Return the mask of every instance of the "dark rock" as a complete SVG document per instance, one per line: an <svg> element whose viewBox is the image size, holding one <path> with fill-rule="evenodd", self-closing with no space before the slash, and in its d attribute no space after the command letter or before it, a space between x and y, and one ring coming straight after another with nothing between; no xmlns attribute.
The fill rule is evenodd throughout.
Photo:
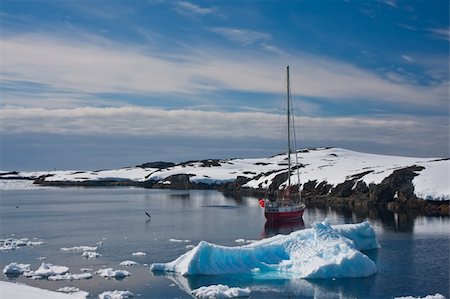
<svg viewBox="0 0 450 299"><path fill-rule="evenodd" d="M158 162L151 162L145 163L137 166L135 167L146 168L152 168L163 169L175 166L177 164L170 162L156 161Z"/></svg>

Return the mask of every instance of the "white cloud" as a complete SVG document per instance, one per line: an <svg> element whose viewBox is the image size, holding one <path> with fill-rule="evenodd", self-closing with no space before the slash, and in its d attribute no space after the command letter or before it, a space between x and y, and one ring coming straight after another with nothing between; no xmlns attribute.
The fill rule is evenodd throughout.
<svg viewBox="0 0 450 299"><path fill-rule="evenodd" d="M216 12L216 9L213 8L209 8L201 7L195 4L185 1L179 1L175 6L176 11L183 14L198 15L203 15L212 14Z"/></svg>
<svg viewBox="0 0 450 299"><path fill-rule="evenodd" d="M450 27L446 28L431 28L427 29L431 34L434 38L443 40L450 41Z"/></svg>
<svg viewBox="0 0 450 299"><path fill-rule="evenodd" d="M402 57L401 58L407 62L414 62L414 60L411 56L404 54L400 56Z"/></svg>
<svg viewBox="0 0 450 299"><path fill-rule="evenodd" d="M258 112L223 112L188 110L184 109L176 110L169 110L144 107L129 106L113 108L95 108L89 107L69 109L57 109L6 107L0 111L1 129L3 133L14 134L30 133L37 134L92 135L119 135L147 137L189 137L205 139L214 138L228 139L231 143L236 139L244 138L257 140L262 138L278 140L282 131L282 115ZM317 142L332 144L339 141L365 143L392 144L425 148L429 146L445 147L449 140L448 118L444 117L413 117L401 115L392 116L386 115L371 117L300 117L296 118L297 134L304 143Z"/></svg>
<svg viewBox="0 0 450 299"><path fill-rule="evenodd" d="M215 28L211 28L210 31L217 33L226 38L232 41L245 46L248 45L253 44L260 41L270 40L271 36L270 34L258 31L243 29L234 28L220 27Z"/></svg>
<svg viewBox="0 0 450 299"><path fill-rule="evenodd" d="M339 100L345 99L372 100L401 103L420 106L441 107L448 107L448 81L432 86L426 86L383 78L373 72L334 59L302 53L295 53L292 57L268 55L253 51L242 51L238 53L221 49L188 49L183 53L172 57L166 54L96 39L89 34L87 38L89 42L84 42L84 36L78 35L76 40L43 36L23 35L21 36L3 36L1 52L2 62L2 75L1 79L3 83L21 81L46 86L45 93L64 93L73 100L94 93L158 94L164 95L183 94L198 95L198 99L204 98L203 92L218 92L225 90L248 91L262 93L284 93L284 67L288 62L291 66L291 79L295 94ZM11 94L6 91L2 94L4 103L12 104ZM253 33L253 40L270 38L262 33ZM45 99L41 96L40 104L46 107ZM97 106L95 99L90 106ZM14 105L26 105L17 101Z"/></svg>

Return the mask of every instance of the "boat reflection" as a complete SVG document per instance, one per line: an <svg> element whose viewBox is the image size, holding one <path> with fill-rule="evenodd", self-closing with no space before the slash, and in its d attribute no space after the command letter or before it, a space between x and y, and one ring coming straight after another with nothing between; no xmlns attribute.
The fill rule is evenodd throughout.
<svg viewBox="0 0 450 299"><path fill-rule="evenodd" d="M294 231L300 230L305 228L305 224L302 218L297 220L284 222L278 222L266 221L264 228L264 231L262 235L263 238L271 237L275 235L282 234L286 235L289 234Z"/></svg>

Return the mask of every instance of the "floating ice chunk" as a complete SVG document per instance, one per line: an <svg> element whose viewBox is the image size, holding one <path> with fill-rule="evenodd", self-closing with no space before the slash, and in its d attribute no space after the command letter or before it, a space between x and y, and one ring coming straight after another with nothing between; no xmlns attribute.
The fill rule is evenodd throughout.
<svg viewBox="0 0 450 299"><path fill-rule="evenodd" d="M97 274L103 277L104 277L123 278L131 275L131 273L125 270L113 270L113 268L104 268L106 269L101 269L95 272Z"/></svg>
<svg viewBox="0 0 450 299"><path fill-rule="evenodd" d="M147 254L143 252L136 252L131 254L134 256L144 256Z"/></svg>
<svg viewBox="0 0 450 299"><path fill-rule="evenodd" d="M169 239L170 242L186 243L192 242L190 241L192 240L187 240L173 239Z"/></svg>
<svg viewBox="0 0 450 299"><path fill-rule="evenodd" d="M89 297L90 294L88 292L80 290L79 288L73 287L64 287L56 290L58 292L60 292L70 294L75 296L78 298L85 298Z"/></svg>
<svg viewBox="0 0 450 299"><path fill-rule="evenodd" d="M60 248L60 251L64 251L75 252L97 251L98 247L96 246L75 246L73 247L66 247Z"/></svg>
<svg viewBox="0 0 450 299"><path fill-rule="evenodd" d="M76 274L67 273L63 275L57 274L59 275L52 275L48 277L48 280L51 281L57 281L70 280L68 281L74 280L91 279L93 274L89 273Z"/></svg>
<svg viewBox="0 0 450 299"><path fill-rule="evenodd" d="M20 248L18 247L31 246L36 246L45 244L46 243L40 240L38 241L31 241L27 238L17 239L7 238L9 239L0 239L0 251L14 250Z"/></svg>
<svg viewBox="0 0 450 299"><path fill-rule="evenodd" d="M137 262L129 260L127 260L122 262L118 265L125 266L132 266L137 264Z"/></svg>
<svg viewBox="0 0 450 299"><path fill-rule="evenodd" d="M98 295L99 299L124 299L131 298L135 295L133 293L127 290L128 291L120 291L117 290L113 291L107 291L100 294Z"/></svg>
<svg viewBox="0 0 450 299"><path fill-rule="evenodd" d="M86 251L82 253L82 257L89 259L94 259L101 256L101 254L97 252L87 251Z"/></svg>
<svg viewBox="0 0 450 299"><path fill-rule="evenodd" d="M378 248L379 246L372 228L368 222L357 224L341 225L334 229L325 221L321 223L314 223L311 229L302 230L294 232L289 235L279 235L247 245L234 247L221 246L202 241L194 248L170 263L154 263L151 267L151 271L162 271L175 272L185 275L211 275L231 273L250 273L256 278L262 279L267 278L316 278L361 277L373 275L377 271L376 266L372 260L358 250Z"/></svg>
<svg viewBox="0 0 450 299"><path fill-rule="evenodd" d="M229 298L244 297L248 297L252 294L250 288L236 288L238 287L231 288L228 286L219 284L217 285L204 286L194 290L191 293L195 296L200 299L212 299L212 298L216 299Z"/></svg>
<svg viewBox="0 0 450 299"><path fill-rule="evenodd" d="M416 297L410 296L400 297L396 297L393 299L447 299L442 294L438 293L437 293L433 295L428 295L424 297Z"/></svg>
<svg viewBox="0 0 450 299"><path fill-rule="evenodd" d="M27 272L27 276L35 276L48 277L53 275L64 274L68 272L69 268L65 266L59 266L48 263L43 262L39 268L35 271L32 271L28 273Z"/></svg>
<svg viewBox="0 0 450 299"><path fill-rule="evenodd" d="M14 262L9 264L3 268L3 273L7 275L19 275L24 273L25 272L29 272L31 271L30 266L30 264L22 264Z"/></svg>

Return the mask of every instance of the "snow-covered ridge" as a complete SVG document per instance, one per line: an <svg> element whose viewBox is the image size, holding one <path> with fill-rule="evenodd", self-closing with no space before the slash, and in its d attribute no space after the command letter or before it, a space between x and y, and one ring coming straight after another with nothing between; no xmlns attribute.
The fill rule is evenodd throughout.
<svg viewBox="0 0 450 299"><path fill-rule="evenodd" d="M362 181L368 185L372 183L379 184L396 170L412 166L423 167L413 179L414 191L416 196L427 200L450 200L450 185L449 181L450 165L450 159L403 157L362 153L339 148L318 148L298 150L299 163L303 166L300 169L300 178L303 183L310 181L325 182L333 187L348 180ZM86 171L21 172L10 174L0 174L0 178L10 178L17 177L36 178L46 175L45 182L79 182L126 181L140 183L150 182L157 183L161 186L170 187L173 183L171 178L178 175L186 175L191 183L216 184L222 184L232 182L241 177L247 180L243 187L258 189L267 189L272 183L276 176L287 171L286 154L282 154L267 158L215 160L193 161L161 168L130 167L113 170ZM293 174L291 179L296 183L297 177Z"/></svg>

